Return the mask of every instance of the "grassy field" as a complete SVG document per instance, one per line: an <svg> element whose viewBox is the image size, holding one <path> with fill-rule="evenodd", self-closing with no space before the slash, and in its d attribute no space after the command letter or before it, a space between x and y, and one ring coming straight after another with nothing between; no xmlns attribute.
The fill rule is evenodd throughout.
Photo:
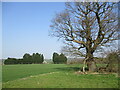
<svg viewBox="0 0 120 90"><path fill-rule="evenodd" d="M56 64L33 64L29 65L7 65L3 66L3 88L118 88L118 77L117 79L116 74L96 74L98 75L87 74L85 75L75 74L75 71L78 71L82 65L78 64L79 65L74 65Z"/></svg>

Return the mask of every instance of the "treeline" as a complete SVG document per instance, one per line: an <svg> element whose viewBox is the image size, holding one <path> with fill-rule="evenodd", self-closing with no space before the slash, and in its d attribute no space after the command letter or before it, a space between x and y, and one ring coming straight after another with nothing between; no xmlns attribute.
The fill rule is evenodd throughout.
<svg viewBox="0 0 120 90"><path fill-rule="evenodd" d="M65 63L66 65L67 61L67 58L62 52L59 56L59 54L54 52L53 55L53 63L56 64L61 64Z"/></svg>
<svg viewBox="0 0 120 90"><path fill-rule="evenodd" d="M24 55L22 59L11 58L7 58L4 62L4 64L39 64L43 63L44 59L44 58L43 54L35 53L34 53L31 55L27 53L25 54Z"/></svg>
<svg viewBox="0 0 120 90"><path fill-rule="evenodd" d="M4 62L5 65L12 64L42 64L44 62L44 58L43 54L35 53L34 53L31 55L27 53L25 54L24 55L22 59L11 58L7 58ZM59 56L59 54L54 52L53 55L53 56L52 60L54 64L66 64L67 62L67 58L62 52Z"/></svg>

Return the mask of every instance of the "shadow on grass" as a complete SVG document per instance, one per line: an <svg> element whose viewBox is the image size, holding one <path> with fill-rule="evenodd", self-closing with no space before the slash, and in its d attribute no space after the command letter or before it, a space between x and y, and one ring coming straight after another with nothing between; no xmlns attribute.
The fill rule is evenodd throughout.
<svg viewBox="0 0 120 90"><path fill-rule="evenodd" d="M79 67L63 67L61 68L54 68L61 71L78 71L83 69Z"/></svg>

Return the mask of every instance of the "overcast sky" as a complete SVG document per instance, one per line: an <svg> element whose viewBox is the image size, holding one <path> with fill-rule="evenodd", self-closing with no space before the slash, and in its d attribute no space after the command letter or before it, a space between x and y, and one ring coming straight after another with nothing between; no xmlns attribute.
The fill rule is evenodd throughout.
<svg viewBox="0 0 120 90"><path fill-rule="evenodd" d="M61 41L58 41L57 38L51 37L49 35L50 26L52 18L55 16L55 13L60 12L63 10L64 10L65 6L64 2L25 2L16 2L18 3L12 2L3 2L2 7L2 20L3 28L2 26L3 33L2 31L3 39L3 45L2 50L3 48L2 58L13 57L18 58L22 58L22 56L26 53L32 54L33 53L39 53L44 54L44 55L46 59L50 59L52 56L53 52L59 52L62 46L63 46Z"/></svg>

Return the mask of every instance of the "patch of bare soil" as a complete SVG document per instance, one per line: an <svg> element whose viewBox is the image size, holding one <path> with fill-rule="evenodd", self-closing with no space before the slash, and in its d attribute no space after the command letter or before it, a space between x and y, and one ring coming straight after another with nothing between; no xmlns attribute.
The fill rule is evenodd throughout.
<svg viewBox="0 0 120 90"><path fill-rule="evenodd" d="M75 74L87 74L87 72L77 71L76 70Z"/></svg>
<svg viewBox="0 0 120 90"><path fill-rule="evenodd" d="M105 72L99 73L101 72L90 72L86 71L88 72L76 71L75 74L91 74L95 75L100 74L116 74L117 76L117 73Z"/></svg>

